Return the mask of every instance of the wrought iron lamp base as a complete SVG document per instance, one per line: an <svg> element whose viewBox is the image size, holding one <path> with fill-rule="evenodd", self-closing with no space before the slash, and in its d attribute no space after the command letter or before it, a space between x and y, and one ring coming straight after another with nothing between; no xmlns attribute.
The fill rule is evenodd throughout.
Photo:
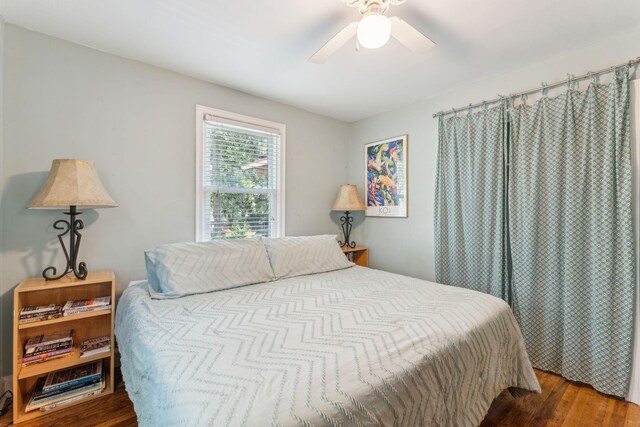
<svg viewBox="0 0 640 427"><path fill-rule="evenodd" d="M66 265L62 273L58 275L56 267L50 266L43 270L42 275L45 280L57 280L71 272L79 279L83 280L87 277L88 271L85 263L81 262L77 265L77 260L82 234L78 231L83 229L84 225L82 220L75 218L82 213L77 211L75 206L70 206L69 211L63 213L69 216L69 220L62 219L55 222L53 227L57 230L63 231L57 236L62 247L66 260ZM69 241L69 250L67 250L63 238L66 234L70 234Z"/></svg>
<svg viewBox="0 0 640 427"><path fill-rule="evenodd" d="M354 241L350 241L350 235L354 218L350 215L350 211L345 211L345 215L341 216L340 221L341 219L341 226L344 237L344 241L339 241L340 247L346 247L353 248L357 245Z"/></svg>

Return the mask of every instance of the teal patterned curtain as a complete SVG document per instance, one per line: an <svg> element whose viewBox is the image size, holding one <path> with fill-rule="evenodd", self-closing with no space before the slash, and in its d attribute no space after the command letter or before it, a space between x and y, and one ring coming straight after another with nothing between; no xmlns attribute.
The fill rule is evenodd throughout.
<svg viewBox="0 0 640 427"><path fill-rule="evenodd" d="M635 270L635 255L631 198L632 186L628 68L618 69L613 82L605 86L592 82L584 93L571 90L553 99L544 98L530 106L521 106L511 111L509 193L509 223L511 232L513 309L520 324L532 363L535 367L558 373L567 378L588 383L604 393L625 397L629 384L631 364Z"/></svg>
<svg viewBox="0 0 640 427"><path fill-rule="evenodd" d="M507 299L505 259L506 249L504 229L506 225L504 200L506 174L503 166L505 131L505 107L501 106L459 117L439 118L439 144L435 202L435 256L437 282L473 289Z"/></svg>

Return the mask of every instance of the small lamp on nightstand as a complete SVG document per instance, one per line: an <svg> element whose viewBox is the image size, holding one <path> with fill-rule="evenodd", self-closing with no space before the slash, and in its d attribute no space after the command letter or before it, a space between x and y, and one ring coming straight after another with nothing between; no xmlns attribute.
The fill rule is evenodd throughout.
<svg viewBox="0 0 640 427"><path fill-rule="evenodd" d="M365 211L365 206L358 194L357 185L347 184L345 185L341 185L337 196L331 211L344 211L345 215L341 216L341 225L344 236L344 241L339 241L340 245L343 247L347 246L352 248L356 246L356 242L350 241L350 235L353 222L353 218L350 214L351 211Z"/></svg>
<svg viewBox="0 0 640 427"><path fill-rule="evenodd" d="M45 182L28 206L29 209L63 209L68 207L69 211L64 213L69 216L69 220L61 219L56 221L53 226L56 230L63 231L58 236L61 245L66 259L66 265L61 274L57 275L57 269L53 266L48 267L41 273L46 280L56 280L71 272L79 279L85 279L88 272L85 262L77 263L80 242L82 237L79 231L85 227L82 220L75 218L82 213L77 211L78 207L90 209L108 207L117 207L116 203L109 195L103 186L91 161L71 159L57 159L52 162L51 170ZM67 250L62 237L69 233L69 250Z"/></svg>

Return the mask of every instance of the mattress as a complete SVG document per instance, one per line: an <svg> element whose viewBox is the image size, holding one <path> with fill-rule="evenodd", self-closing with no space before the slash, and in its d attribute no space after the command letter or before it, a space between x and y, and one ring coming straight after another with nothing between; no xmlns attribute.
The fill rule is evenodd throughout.
<svg viewBox="0 0 640 427"><path fill-rule="evenodd" d="M357 266L348 269L293 278L169 300L151 300L146 282L128 287L117 306L115 331L121 355L122 373L141 426L238 426L340 425L349 426L478 426L494 398L508 386L539 393L540 387L530 364L521 333L510 308L503 300L481 293Z"/></svg>

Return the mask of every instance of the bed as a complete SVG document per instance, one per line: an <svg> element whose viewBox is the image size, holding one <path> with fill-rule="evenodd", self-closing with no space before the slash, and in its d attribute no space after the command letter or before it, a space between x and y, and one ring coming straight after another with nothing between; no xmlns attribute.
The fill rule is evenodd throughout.
<svg viewBox="0 0 640 427"><path fill-rule="evenodd" d="M267 425L420 426L477 426L485 416L493 399L508 387L539 393L540 387L527 356L523 339L511 310L503 300L471 290L447 286L367 268L356 266L335 271L301 276L173 299L151 300L147 282L134 283L122 294L116 314L116 335L121 354L123 377L141 426Z"/></svg>

